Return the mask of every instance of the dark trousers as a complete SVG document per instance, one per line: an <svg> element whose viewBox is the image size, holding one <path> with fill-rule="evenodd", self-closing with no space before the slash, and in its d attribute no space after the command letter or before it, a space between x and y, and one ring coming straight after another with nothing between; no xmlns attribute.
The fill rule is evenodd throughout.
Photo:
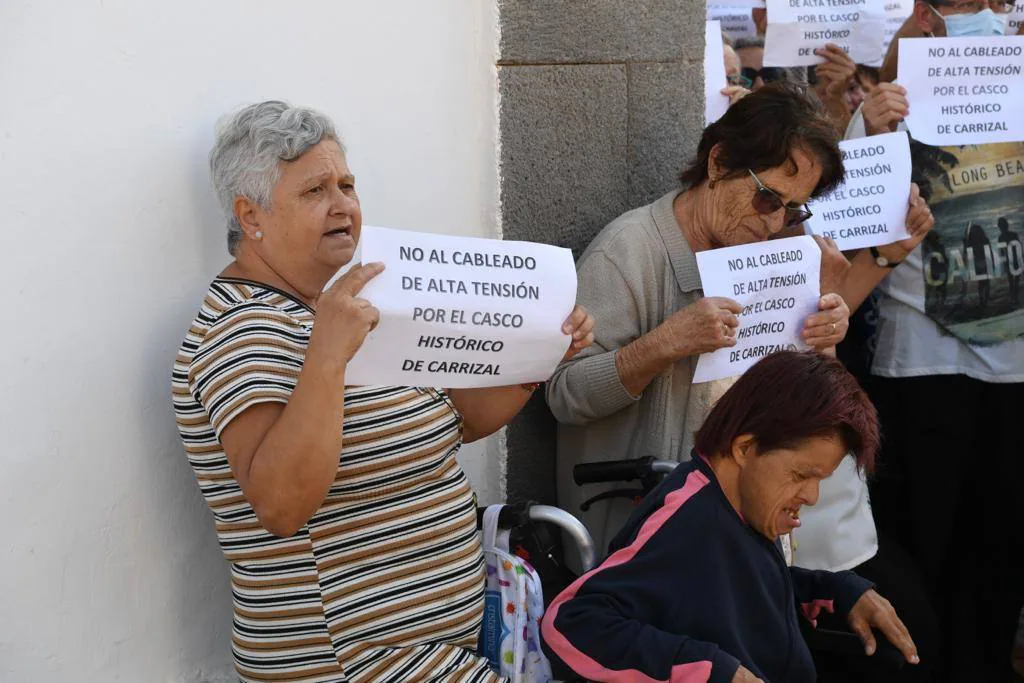
<svg viewBox="0 0 1024 683"><path fill-rule="evenodd" d="M1012 680L1010 654L1018 616L1024 599L1024 384L992 384L954 375L893 379L872 377L867 388L879 411L883 432L883 450L871 488L873 511L878 529L906 550L922 572L924 583L938 618L941 653L940 680L955 683L1007 683Z"/></svg>
<svg viewBox="0 0 1024 683"><path fill-rule="evenodd" d="M904 551L889 539L880 535L878 552L874 557L852 570L875 583L876 590L892 604L914 639L922 663L916 666L907 664L899 669L879 656L867 657L838 656L826 652L814 651L812 642L812 651L818 671L818 683L930 683L936 680L936 664L940 658L937 620L920 574L914 562ZM821 628L849 631L848 626L841 617L828 615L818 619Z"/></svg>

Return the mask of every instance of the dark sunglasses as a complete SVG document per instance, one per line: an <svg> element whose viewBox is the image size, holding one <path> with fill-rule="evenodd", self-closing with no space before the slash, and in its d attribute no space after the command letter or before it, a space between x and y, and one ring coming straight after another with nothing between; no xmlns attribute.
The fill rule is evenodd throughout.
<svg viewBox="0 0 1024 683"><path fill-rule="evenodd" d="M759 78L765 83L788 80L787 74L784 68L778 67L764 67L760 69L755 69L751 67L743 67L740 73L752 83Z"/></svg>
<svg viewBox="0 0 1024 683"><path fill-rule="evenodd" d="M753 87L753 82L741 73L730 75L727 78L729 85L740 86L749 90Z"/></svg>
<svg viewBox="0 0 1024 683"><path fill-rule="evenodd" d="M813 213L804 206L796 207L788 206L777 193L764 185L753 171L747 169L758 187L752 199L752 205L756 212L763 215L772 214L781 209L785 209L785 226L790 227L798 225L806 221L812 217Z"/></svg>

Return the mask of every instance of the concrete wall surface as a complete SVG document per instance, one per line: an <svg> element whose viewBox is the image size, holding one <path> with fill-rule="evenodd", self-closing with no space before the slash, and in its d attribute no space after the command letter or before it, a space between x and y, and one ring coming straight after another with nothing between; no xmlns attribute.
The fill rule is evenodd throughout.
<svg viewBox="0 0 1024 683"><path fill-rule="evenodd" d="M650 202L677 185L677 175L695 151L703 126L704 1L688 0L551 2L543 0L500 0L499 5L500 44L499 59L499 106L501 220L504 238L549 242L573 249L577 257L602 227L625 211ZM539 394L508 430L508 498L553 502L556 496L554 471L555 423Z"/></svg>

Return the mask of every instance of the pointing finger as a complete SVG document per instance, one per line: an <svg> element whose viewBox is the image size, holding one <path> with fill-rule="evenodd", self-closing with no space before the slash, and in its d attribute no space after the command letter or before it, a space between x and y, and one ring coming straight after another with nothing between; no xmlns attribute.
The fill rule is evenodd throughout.
<svg viewBox="0 0 1024 683"><path fill-rule="evenodd" d="M354 296L358 294L368 282L381 273L385 267L383 263L376 262L368 264L358 265L354 267L339 280L332 288L332 290L336 288L350 296Z"/></svg>

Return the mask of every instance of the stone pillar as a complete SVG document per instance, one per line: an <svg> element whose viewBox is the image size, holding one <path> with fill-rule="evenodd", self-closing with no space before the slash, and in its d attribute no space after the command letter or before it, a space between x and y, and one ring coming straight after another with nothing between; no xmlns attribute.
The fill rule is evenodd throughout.
<svg viewBox="0 0 1024 683"><path fill-rule="evenodd" d="M674 186L679 172L692 155L702 129L704 105L703 66L705 2L696 0L499 0L500 41L498 58L501 222L504 239L544 242L572 248L577 258L595 234L620 213L653 200ZM555 424L539 393L508 429L506 489L509 501L533 500L548 503L555 502Z"/></svg>

